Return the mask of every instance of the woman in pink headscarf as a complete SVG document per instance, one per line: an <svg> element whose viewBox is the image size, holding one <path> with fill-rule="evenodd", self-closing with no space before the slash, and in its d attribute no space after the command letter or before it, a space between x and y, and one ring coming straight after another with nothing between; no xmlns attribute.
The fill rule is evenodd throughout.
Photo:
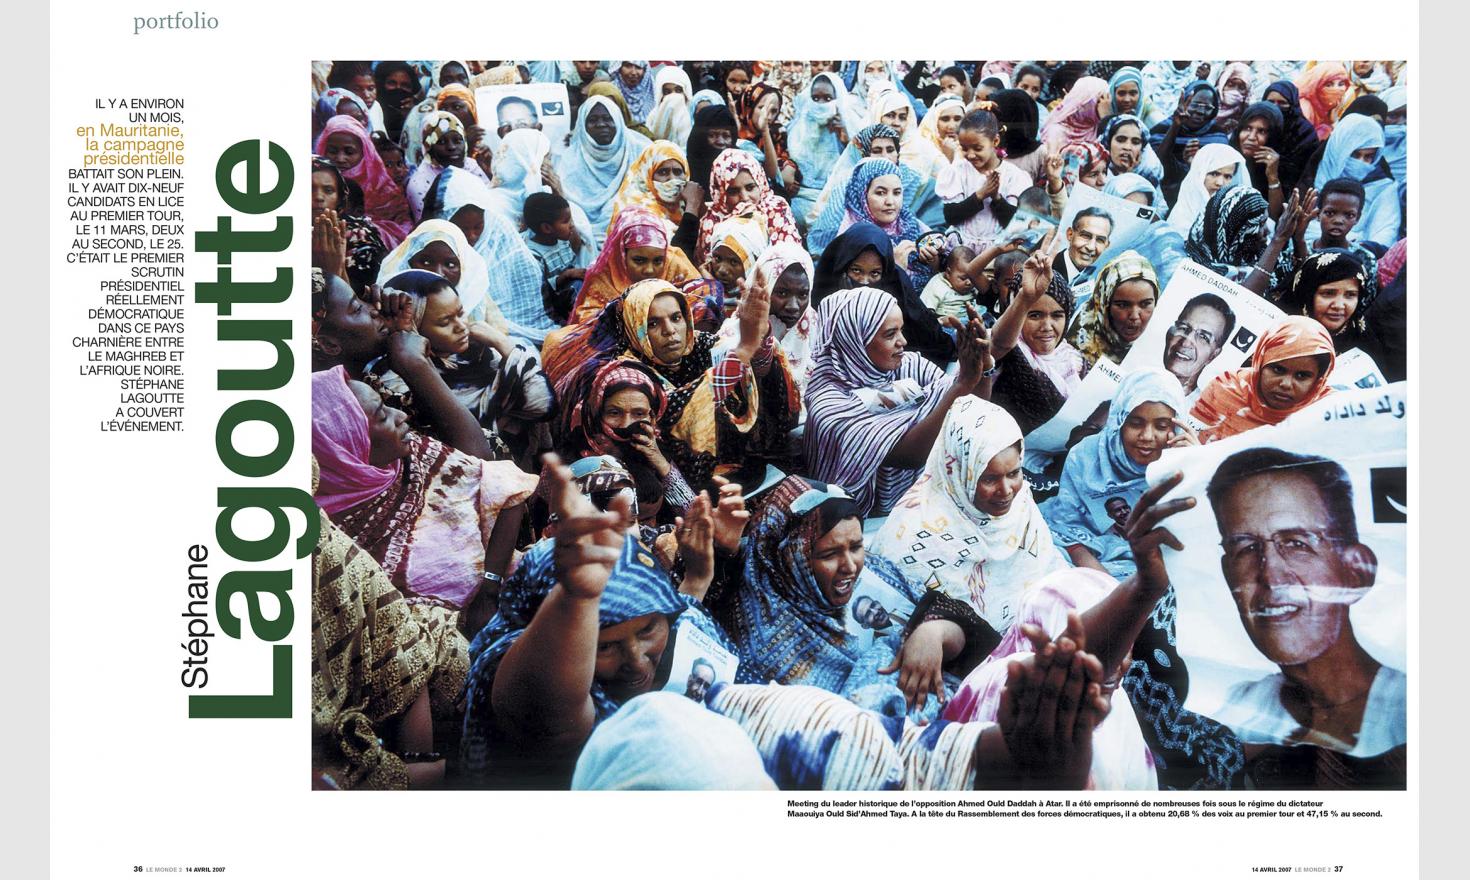
<svg viewBox="0 0 1470 880"><path fill-rule="evenodd" d="M412 597L454 609L463 609L475 598L489 571L504 575L519 527L520 514L502 516L529 498L538 481L508 461L482 461L408 429L406 413L388 406L367 384L350 380L342 366L312 374L312 448L321 472L315 499L321 508L360 548L377 560L395 587Z"/></svg>
<svg viewBox="0 0 1470 880"><path fill-rule="evenodd" d="M1239 126L1241 115L1249 102L1250 85L1254 74L1250 65L1244 62L1232 62L1223 66L1214 82L1219 98L1219 108L1216 120L1216 126L1227 133Z"/></svg>
<svg viewBox="0 0 1470 880"><path fill-rule="evenodd" d="M1052 154L1071 144L1088 143L1098 143L1097 127L1101 118L1109 114L1111 109L1108 82L1098 77L1080 77L1057 108L1051 111L1041 132L1040 141Z"/></svg>
<svg viewBox="0 0 1470 880"><path fill-rule="evenodd" d="M403 190L395 183L361 123L349 116L339 115L328 120L315 145L315 154L333 163L347 179L355 183L363 192L364 213L378 229L385 244L390 250L405 238L414 225Z"/></svg>

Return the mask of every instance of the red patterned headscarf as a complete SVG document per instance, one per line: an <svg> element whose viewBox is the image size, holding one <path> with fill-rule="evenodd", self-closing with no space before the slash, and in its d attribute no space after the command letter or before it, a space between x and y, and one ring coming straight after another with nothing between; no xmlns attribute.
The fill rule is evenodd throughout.
<svg viewBox="0 0 1470 880"><path fill-rule="evenodd" d="M754 216L764 224L769 244L773 245L782 241L801 242L801 236L788 203L773 191L763 167L752 154L740 149L731 148L722 152L712 166L708 207L700 223L700 231L695 258L695 264L703 264L708 258L711 250L714 230L719 223L733 216ZM730 205L727 195L728 188L742 172L750 174L758 189L754 202L742 200Z"/></svg>

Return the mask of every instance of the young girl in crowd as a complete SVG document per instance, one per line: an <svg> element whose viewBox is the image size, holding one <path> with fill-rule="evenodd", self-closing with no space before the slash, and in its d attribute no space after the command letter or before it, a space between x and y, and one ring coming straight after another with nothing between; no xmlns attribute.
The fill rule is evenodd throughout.
<svg viewBox="0 0 1470 880"><path fill-rule="evenodd" d="M935 190L945 203L945 221L958 230L963 243L977 250L987 248L1014 215L1018 198L1033 182L1019 168L1004 161L1000 153L1001 129L997 118L988 111L978 110L967 114L960 124L957 135L958 155L938 174Z"/></svg>

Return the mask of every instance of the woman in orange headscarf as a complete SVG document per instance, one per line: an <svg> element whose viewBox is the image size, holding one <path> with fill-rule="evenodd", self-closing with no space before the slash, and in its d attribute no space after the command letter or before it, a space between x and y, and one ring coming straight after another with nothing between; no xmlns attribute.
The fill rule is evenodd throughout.
<svg viewBox="0 0 1470 880"><path fill-rule="evenodd" d="M1264 425L1274 425L1331 393L1328 379L1335 363L1334 344L1328 331L1314 319L1298 315L1285 318L1263 335L1253 356L1251 367L1225 373L1212 380L1204 389L1190 414L1206 426L1199 433L1202 442L1209 443Z"/></svg>
<svg viewBox="0 0 1470 880"><path fill-rule="evenodd" d="M684 210L683 190L690 178L690 168L683 149L670 141L658 140L651 143L632 163L615 198L609 228L616 225L619 214L628 207L638 207L666 220L676 228L687 221L690 241L697 237L698 219Z"/></svg>
<svg viewBox="0 0 1470 880"><path fill-rule="evenodd" d="M1325 141L1331 133L1333 125L1344 106L1343 101L1348 91L1350 82L1347 70L1341 62L1320 62L1300 75L1296 83L1301 93L1301 108L1303 117L1314 125L1319 139Z"/></svg>

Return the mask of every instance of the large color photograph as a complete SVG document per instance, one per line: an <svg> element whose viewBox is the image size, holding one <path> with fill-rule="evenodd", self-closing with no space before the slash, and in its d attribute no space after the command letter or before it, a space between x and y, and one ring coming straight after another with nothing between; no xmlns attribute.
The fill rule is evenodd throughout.
<svg viewBox="0 0 1470 880"><path fill-rule="evenodd" d="M1407 63L1400 61L601 61L331 60L311 64L312 489L322 515L312 594L312 775L314 789L838 790L1405 790L1408 778L1408 582Z"/></svg>

